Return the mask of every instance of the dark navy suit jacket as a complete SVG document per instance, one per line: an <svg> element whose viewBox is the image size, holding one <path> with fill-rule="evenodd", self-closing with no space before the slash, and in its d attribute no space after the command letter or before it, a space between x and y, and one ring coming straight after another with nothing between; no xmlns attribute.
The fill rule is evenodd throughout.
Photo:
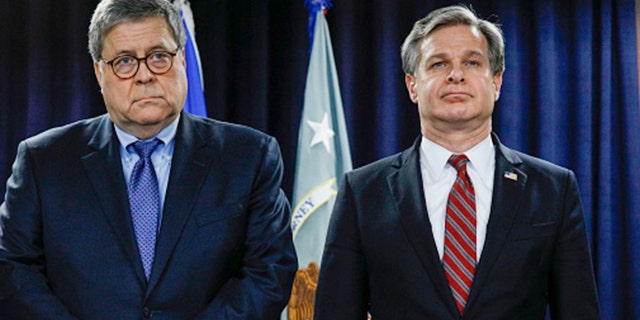
<svg viewBox="0 0 640 320"><path fill-rule="evenodd" d="M588 243L576 179L571 171L507 148L493 135L496 156L493 198L484 249L478 263L467 306L462 317L457 310L434 241L426 208L419 163L419 138L415 146L397 155L392 156L346 174L342 181L332 216L321 267L315 309L315 320L364 319L369 309L374 320L401 319L484 319L491 320L514 319L543 319L548 305L553 319L599 319L599 309Z"/></svg>
<svg viewBox="0 0 640 320"><path fill-rule="evenodd" d="M161 226L158 237L154 265L149 281L145 279L133 231L119 151L119 145L111 120L106 115L50 130L20 143L12 174L8 181L5 201L0 209L0 319L173 319L276 319L287 303L297 263L289 226L290 205L280 188L283 169L279 147L273 138L249 128L197 117L184 112L179 122Z"/></svg>

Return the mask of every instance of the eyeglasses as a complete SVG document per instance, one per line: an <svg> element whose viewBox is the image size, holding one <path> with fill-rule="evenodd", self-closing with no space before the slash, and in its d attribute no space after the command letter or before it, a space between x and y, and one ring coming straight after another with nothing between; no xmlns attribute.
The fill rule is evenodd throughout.
<svg viewBox="0 0 640 320"><path fill-rule="evenodd" d="M134 56L128 55L119 56L109 61L105 61L105 63L110 65L115 75L121 79L129 79L134 77L137 73L140 67L141 61L144 61L149 71L156 75L166 74L172 67L173 60L177 53L177 49L175 52L159 51L152 52L143 58L139 58Z"/></svg>

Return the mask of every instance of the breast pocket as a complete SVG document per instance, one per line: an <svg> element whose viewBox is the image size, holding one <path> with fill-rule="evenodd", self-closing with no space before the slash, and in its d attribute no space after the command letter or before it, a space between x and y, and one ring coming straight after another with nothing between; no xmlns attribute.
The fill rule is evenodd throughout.
<svg viewBox="0 0 640 320"><path fill-rule="evenodd" d="M550 237L554 235L557 225L555 221L548 222L538 223L526 226L520 226L512 230L510 237L511 241L519 241L538 238Z"/></svg>
<svg viewBox="0 0 640 320"><path fill-rule="evenodd" d="M199 227L214 223L223 221L232 218L239 216L243 211L245 207L243 203L236 203L232 204L228 204L217 207L211 210L205 210L200 212L196 214L196 222Z"/></svg>

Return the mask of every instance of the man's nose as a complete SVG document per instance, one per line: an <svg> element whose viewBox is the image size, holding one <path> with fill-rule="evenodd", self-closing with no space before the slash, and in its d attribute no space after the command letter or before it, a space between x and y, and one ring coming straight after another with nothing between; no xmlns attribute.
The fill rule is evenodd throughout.
<svg viewBox="0 0 640 320"><path fill-rule="evenodd" d="M155 75L149 68L146 62L146 60L143 60L138 63L140 63L139 68L135 76L136 81L143 83L145 82L149 82Z"/></svg>
<svg viewBox="0 0 640 320"><path fill-rule="evenodd" d="M448 81L453 83L464 82L465 80L464 73L461 67L459 66L453 66L447 78Z"/></svg>

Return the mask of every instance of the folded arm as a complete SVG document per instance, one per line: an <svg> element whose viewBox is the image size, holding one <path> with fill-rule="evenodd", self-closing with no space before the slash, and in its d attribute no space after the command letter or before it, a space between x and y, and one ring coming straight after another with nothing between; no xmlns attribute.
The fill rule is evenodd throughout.
<svg viewBox="0 0 640 320"><path fill-rule="evenodd" d="M365 259L362 248L355 206L347 175L340 184L340 189L334 207L330 223L321 265L314 314L314 319L318 320L355 319L367 319L367 312L369 300L368 276L366 269Z"/></svg>
<svg viewBox="0 0 640 320"><path fill-rule="evenodd" d="M5 319L75 319L63 304L53 293L48 284L46 276L46 260L44 255L42 229L42 221L39 191L34 175L29 148L25 141L19 145L11 176L7 182L7 189L4 202L0 207L0 318Z"/></svg>
<svg viewBox="0 0 640 320"><path fill-rule="evenodd" d="M551 319L600 319L599 308L595 280L588 243L583 212L580 201L577 182L573 173L569 172L566 180L564 213L556 246L549 284L549 302Z"/></svg>
<svg viewBox="0 0 640 320"><path fill-rule="evenodd" d="M262 161L252 188L252 193L248 208L250 212L247 224L245 247L242 270L239 277L232 278L226 283L205 310L195 319L278 319L288 301L295 273L297 269L297 259L293 245L290 224L290 209L288 201L280 188L283 170L283 165L278 145L273 138L268 138L262 153Z"/></svg>

